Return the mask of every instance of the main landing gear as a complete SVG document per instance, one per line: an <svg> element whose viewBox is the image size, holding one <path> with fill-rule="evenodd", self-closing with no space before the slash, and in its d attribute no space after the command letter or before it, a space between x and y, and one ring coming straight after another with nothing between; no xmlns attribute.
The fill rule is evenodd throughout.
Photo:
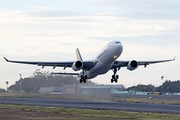
<svg viewBox="0 0 180 120"><path fill-rule="evenodd" d="M87 77L87 75L84 75L85 71L83 68L83 75L81 75L80 83L84 82L85 83L86 83Z"/></svg>
<svg viewBox="0 0 180 120"><path fill-rule="evenodd" d="M117 74L116 76L117 68L115 68L113 69L114 75L112 75L111 83L113 83L115 81L116 84L119 77ZM118 70L119 70L119 69L118 68Z"/></svg>
<svg viewBox="0 0 180 120"><path fill-rule="evenodd" d="M80 83L84 82L85 83L86 83L87 77L87 75L83 76L82 74L81 76Z"/></svg>
<svg viewBox="0 0 180 120"><path fill-rule="evenodd" d="M113 83L115 81L116 84L119 77L118 75L114 76L116 75L112 75L111 83Z"/></svg>

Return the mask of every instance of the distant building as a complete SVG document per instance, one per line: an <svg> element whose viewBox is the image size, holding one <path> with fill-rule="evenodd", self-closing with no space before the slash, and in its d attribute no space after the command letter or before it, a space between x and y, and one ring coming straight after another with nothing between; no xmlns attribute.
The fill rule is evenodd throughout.
<svg viewBox="0 0 180 120"><path fill-rule="evenodd" d="M124 91L124 87L123 85L64 85L63 88L63 94L89 94L94 95L98 94L105 95L110 94L111 88L111 86L112 86L118 90L120 91Z"/></svg>
<svg viewBox="0 0 180 120"><path fill-rule="evenodd" d="M37 92L41 93L45 93L56 94L62 94L62 91L63 87L41 87L39 91Z"/></svg>
<svg viewBox="0 0 180 120"><path fill-rule="evenodd" d="M119 91L124 91L124 86L122 85L65 85L62 87L41 87L39 91L37 92L42 93L57 94L84 94L97 95L101 94L99 95L105 95L110 94L111 90L111 86L112 87Z"/></svg>

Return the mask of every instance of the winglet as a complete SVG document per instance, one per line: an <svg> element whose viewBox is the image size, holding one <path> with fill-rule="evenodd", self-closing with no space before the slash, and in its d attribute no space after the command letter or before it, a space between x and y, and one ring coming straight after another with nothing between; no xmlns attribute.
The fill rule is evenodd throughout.
<svg viewBox="0 0 180 120"><path fill-rule="evenodd" d="M82 61L83 61L80 53L78 48L77 47L76 52L77 60Z"/></svg>
<svg viewBox="0 0 180 120"><path fill-rule="evenodd" d="M9 60L8 59L4 57L4 58L8 63Z"/></svg>
<svg viewBox="0 0 180 120"><path fill-rule="evenodd" d="M175 61L176 57L176 55L174 58Z"/></svg>

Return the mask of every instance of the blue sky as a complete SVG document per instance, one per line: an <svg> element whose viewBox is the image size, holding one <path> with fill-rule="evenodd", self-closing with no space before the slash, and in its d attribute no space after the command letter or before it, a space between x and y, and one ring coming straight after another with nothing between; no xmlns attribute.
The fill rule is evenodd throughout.
<svg viewBox="0 0 180 120"><path fill-rule="evenodd" d="M10 85L14 84L19 78L19 73L21 73L23 78L31 76L36 69L40 69L42 67L26 65L6 63L3 59L4 56L10 59L16 60L39 61L76 61L75 50L78 46L80 50L84 60L90 59L104 46L109 42L113 40L118 40L122 42L124 49L123 53L118 60L153 60L170 59L177 55L176 61L172 62L153 65L149 66L145 69L141 66L134 71L129 71L125 68L122 68L118 73L120 77L118 84L124 84L126 87L139 84L148 84L159 85L165 82L159 79L163 75L165 80L175 80L179 79L179 74L180 62L179 58L180 44L180 2L177 0L65 0L15 0L17 1L9 0L4 1L0 0L0 55L2 59L0 59L0 70L1 76L0 87L4 89L8 80ZM91 80L101 84L111 84L110 82L112 71L109 71L108 73ZM51 67L46 67L42 70L53 72L63 72L63 68L56 68L54 71ZM67 69L66 72L72 72L72 69Z"/></svg>

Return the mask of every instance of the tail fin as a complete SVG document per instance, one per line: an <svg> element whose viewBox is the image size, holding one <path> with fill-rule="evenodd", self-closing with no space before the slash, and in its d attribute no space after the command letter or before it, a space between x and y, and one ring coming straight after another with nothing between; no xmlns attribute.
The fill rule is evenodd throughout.
<svg viewBox="0 0 180 120"><path fill-rule="evenodd" d="M83 61L83 60L80 53L78 48L77 47L76 52L77 60L82 61Z"/></svg>
<svg viewBox="0 0 180 120"><path fill-rule="evenodd" d="M111 92L117 92L117 91L112 85L111 88Z"/></svg>
<svg viewBox="0 0 180 120"><path fill-rule="evenodd" d="M111 93L118 94L119 94L116 89L112 86L111 87Z"/></svg>

